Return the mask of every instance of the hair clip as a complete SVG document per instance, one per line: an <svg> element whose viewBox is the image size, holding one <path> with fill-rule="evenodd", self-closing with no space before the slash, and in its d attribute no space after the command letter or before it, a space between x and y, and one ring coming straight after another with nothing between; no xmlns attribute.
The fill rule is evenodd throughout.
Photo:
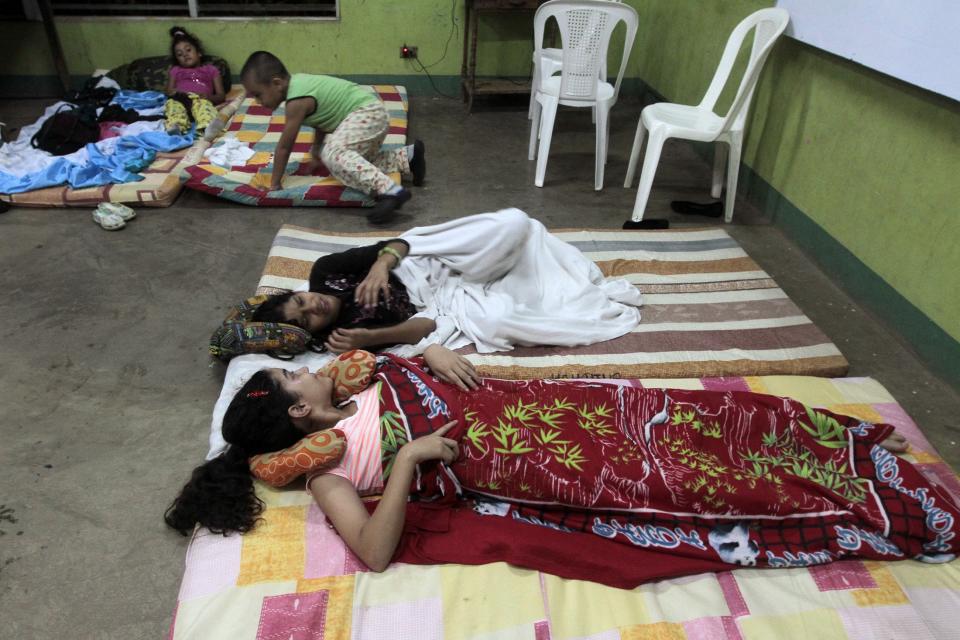
<svg viewBox="0 0 960 640"><path fill-rule="evenodd" d="M257 391L252 391L245 395L248 398L256 398L265 396L270 394L270 390L255 390Z"/></svg>

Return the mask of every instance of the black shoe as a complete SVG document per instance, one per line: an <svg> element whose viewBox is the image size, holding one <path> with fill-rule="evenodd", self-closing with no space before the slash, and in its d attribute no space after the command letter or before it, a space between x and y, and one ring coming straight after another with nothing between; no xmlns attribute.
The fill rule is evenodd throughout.
<svg viewBox="0 0 960 640"><path fill-rule="evenodd" d="M413 178L413 186L422 186L425 176L426 170L424 152L425 154L425 146L422 140L416 140L413 145L414 151L412 160L410 162L410 167Z"/></svg>
<svg viewBox="0 0 960 640"><path fill-rule="evenodd" d="M685 201L671 201L671 208L674 212L689 215L699 215L709 217L721 217L724 212L724 206L722 201L718 201L709 203L700 203Z"/></svg>
<svg viewBox="0 0 960 640"><path fill-rule="evenodd" d="M378 197L377 202L367 215L367 219L371 224L378 225L384 224L393 219L396 210L400 209L404 203L411 198L411 193L402 187L399 192L395 194L385 194Z"/></svg>
<svg viewBox="0 0 960 640"><path fill-rule="evenodd" d="M669 229L669 221L662 219L645 219L637 222L630 220L623 223L622 228L626 230L654 230Z"/></svg>

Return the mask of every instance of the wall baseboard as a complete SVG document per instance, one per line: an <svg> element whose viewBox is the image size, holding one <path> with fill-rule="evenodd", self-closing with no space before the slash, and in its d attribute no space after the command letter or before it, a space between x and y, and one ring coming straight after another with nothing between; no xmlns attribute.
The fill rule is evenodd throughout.
<svg viewBox="0 0 960 640"><path fill-rule="evenodd" d="M805 213L745 163L741 163L738 184L738 196L746 198L785 233L853 298L880 318L907 342L932 371L956 388L960 388L960 343L952 337ZM640 86L631 89L642 97L644 104L668 100L640 79ZM713 143L690 142L696 153L711 166L713 162Z"/></svg>
<svg viewBox="0 0 960 640"><path fill-rule="evenodd" d="M460 99L460 77L451 75L429 76L418 74L386 76L373 74L341 75L341 77L360 84L396 84L405 86L411 96L444 96ZM58 76L49 75L1 75L0 80L0 98L6 99L17 98L42 98L61 97L62 91ZM633 97L644 95L648 92L647 86L639 79L627 78L622 82L621 95ZM79 75L72 75L71 80L74 88L80 88L89 76ZM525 77L513 77L509 78L520 83L529 79ZM233 81L236 84L240 82L239 76L234 76Z"/></svg>
<svg viewBox="0 0 960 640"><path fill-rule="evenodd" d="M443 95L459 99L460 89L460 76L436 76L428 77L423 74L388 76L368 74L339 76L360 84L396 84L405 86L410 95L422 96ZM11 99L53 98L62 96L62 88L58 77L51 75L2 75L0 79L0 98ZM73 88L80 88L89 76L81 75L71 75ZM233 80L235 84L240 82L239 76L234 76ZM526 78L517 78L518 82Z"/></svg>
<svg viewBox="0 0 960 640"><path fill-rule="evenodd" d="M908 343L932 371L956 388L960 388L960 343L946 332L844 246L746 164L741 164L738 194L753 203L778 227L859 303L879 317Z"/></svg>

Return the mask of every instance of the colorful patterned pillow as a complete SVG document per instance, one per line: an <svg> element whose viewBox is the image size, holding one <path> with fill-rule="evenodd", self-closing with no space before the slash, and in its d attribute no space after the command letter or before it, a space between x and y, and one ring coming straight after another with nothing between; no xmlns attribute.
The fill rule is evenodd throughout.
<svg viewBox="0 0 960 640"><path fill-rule="evenodd" d="M249 459L251 473L257 478L275 487L285 486L298 477L308 472L318 471L335 467L341 459L346 449L346 439L341 431L335 428L317 432L302 439L294 445L281 451L257 455Z"/></svg>
<svg viewBox="0 0 960 640"><path fill-rule="evenodd" d="M309 435L290 447L283 450L251 457L249 461L251 473L259 479L275 487L284 486L299 476L312 471L320 471L337 466L347 446L342 432L336 429L330 429ZM376 358L372 353L360 350L353 350L344 353L326 366L321 372L334 380L333 400L339 403L368 387L376 368Z"/></svg>
<svg viewBox="0 0 960 640"><path fill-rule="evenodd" d="M264 353L282 359L290 359L295 355L307 351L313 341L313 337L308 331L291 324L272 322L254 322L252 318L255 311L269 296L259 295L247 299L232 308L223 322L211 336L209 346L211 355L223 361L227 361L236 356L251 353Z"/></svg>

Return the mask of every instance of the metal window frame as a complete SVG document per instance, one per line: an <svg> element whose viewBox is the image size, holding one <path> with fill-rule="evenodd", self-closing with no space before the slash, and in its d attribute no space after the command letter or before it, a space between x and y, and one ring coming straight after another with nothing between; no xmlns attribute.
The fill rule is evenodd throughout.
<svg viewBox="0 0 960 640"><path fill-rule="evenodd" d="M181 17L199 21L241 21L257 20L264 21L336 21L340 19L340 0L326 0L334 4L334 15L295 16L291 15L262 15L200 16L199 12L204 0L171 0L171 2L182 3L186 5L186 14ZM57 15L57 20L70 21L126 21L131 20L168 21L179 16L105 15ZM31 8L36 8L36 0L22 0L29 19Z"/></svg>

